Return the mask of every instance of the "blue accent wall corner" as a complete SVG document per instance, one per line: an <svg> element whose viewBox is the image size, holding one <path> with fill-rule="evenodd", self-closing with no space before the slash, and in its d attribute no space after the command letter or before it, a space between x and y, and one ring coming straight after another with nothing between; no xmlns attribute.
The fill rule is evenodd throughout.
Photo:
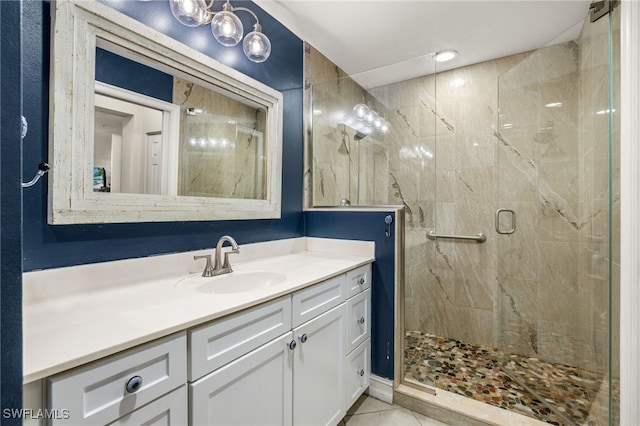
<svg viewBox="0 0 640 426"><path fill-rule="evenodd" d="M375 241L375 261L372 268L372 334L371 338L372 354L371 366L373 374L390 379L394 378L394 334L395 314L394 305L395 283L395 249L396 235L386 236L387 226L384 221L386 216L391 214L395 222L395 212L364 212L335 210L337 211L305 211L306 236L354 240Z"/></svg>

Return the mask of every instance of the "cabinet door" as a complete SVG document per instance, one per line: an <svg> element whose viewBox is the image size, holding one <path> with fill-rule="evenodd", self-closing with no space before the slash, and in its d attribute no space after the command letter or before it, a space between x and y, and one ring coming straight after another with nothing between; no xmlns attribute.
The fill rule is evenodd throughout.
<svg viewBox="0 0 640 426"><path fill-rule="evenodd" d="M190 385L190 422L191 426L220 425L228 426L235 425L249 426L284 425L291 425L292 407L291 385L292 381L292 350L288 348L293 336L290 332L278 338L215 371Z"/></svg>
<svg viewBox="0 0 640 426"><path fill-rule="evenodd" d="M346 411L344 369L347 340L345 330L346 305L343 303L335 308L307 322L294 330L294 337L297 341L297 346L293 352L294 358L293 401L293 425L312 425L317 426L326 425L335 426L344 416Z"/></svg>

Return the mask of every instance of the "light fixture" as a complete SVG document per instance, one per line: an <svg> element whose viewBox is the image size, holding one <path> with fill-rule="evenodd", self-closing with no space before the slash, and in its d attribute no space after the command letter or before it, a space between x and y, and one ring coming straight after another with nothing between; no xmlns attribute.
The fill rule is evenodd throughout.
<svg viewBox="0 0 640 426"><path fill-rule="evenodd" d="M250 13L256 21L251 32L244 36L243 50L248 59L259 64L267 60L271 52L271 44L269 39L262 31L257 15L246 7L233 7L228 0L223 5L222 11L216 12L210 11L215 1L195 0L169 0L171 11L177 21L186 26L193 27L210 24L212 33L215 39L224 46L229 47L237 45L243 38L244 28L242 23L234 12L241 11Z"/></svg>
<svg viewBox="0 0 640 426"><path fill-rule="evenodd" d="M391 124L387 121L376 112L364 104L358 104L353 107L351 115L345 115L344 120L351 126L353 120L354 120L361 126L355 129L364 134L369 134L375 130L384 135L391 133Z"/></svg>
<svg viewBox="0 0 640 426"><path fill-rule="evenodd" d="M435 61L440 62L444 62L449 61L453 59L458 56L458 52L454 50L445 50L443 51L437 52L435 55Z"/></svg>

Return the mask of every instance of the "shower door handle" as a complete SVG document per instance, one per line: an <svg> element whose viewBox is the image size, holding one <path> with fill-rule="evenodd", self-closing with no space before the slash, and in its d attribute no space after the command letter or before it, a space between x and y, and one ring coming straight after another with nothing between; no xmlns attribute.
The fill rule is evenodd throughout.
<svg viewBox="0 0 640 426"><path fill-rule="evenodd" d="M495 228L497 233L502 234L513 234L516 230L516 214L514 210L503 208L501 208L496 211L495 216ZM503 231L500 226L500 217L502 213L510 213L511 217L511 227Z"/></svg>

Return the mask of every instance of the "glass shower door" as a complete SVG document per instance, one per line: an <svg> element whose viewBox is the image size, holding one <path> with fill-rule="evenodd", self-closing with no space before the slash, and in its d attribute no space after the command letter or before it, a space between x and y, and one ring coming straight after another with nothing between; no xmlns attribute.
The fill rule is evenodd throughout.
<svg viewBox="0 0 640 426"><path fill-rule="evenodd" d="M495 135L498 142L497 190L494 206L498 261L496 312L497 345L501 352L500 369L512 383L512 394L505 402L524 414L558 424L609 424L612 299L612 218L617 208L613 183L617 181L612 164L612 117L610 58L610 19L615 22L615 16L607 16L593 23L586 21L579 39L537 50L498 78L499 116Z"/></svg>

